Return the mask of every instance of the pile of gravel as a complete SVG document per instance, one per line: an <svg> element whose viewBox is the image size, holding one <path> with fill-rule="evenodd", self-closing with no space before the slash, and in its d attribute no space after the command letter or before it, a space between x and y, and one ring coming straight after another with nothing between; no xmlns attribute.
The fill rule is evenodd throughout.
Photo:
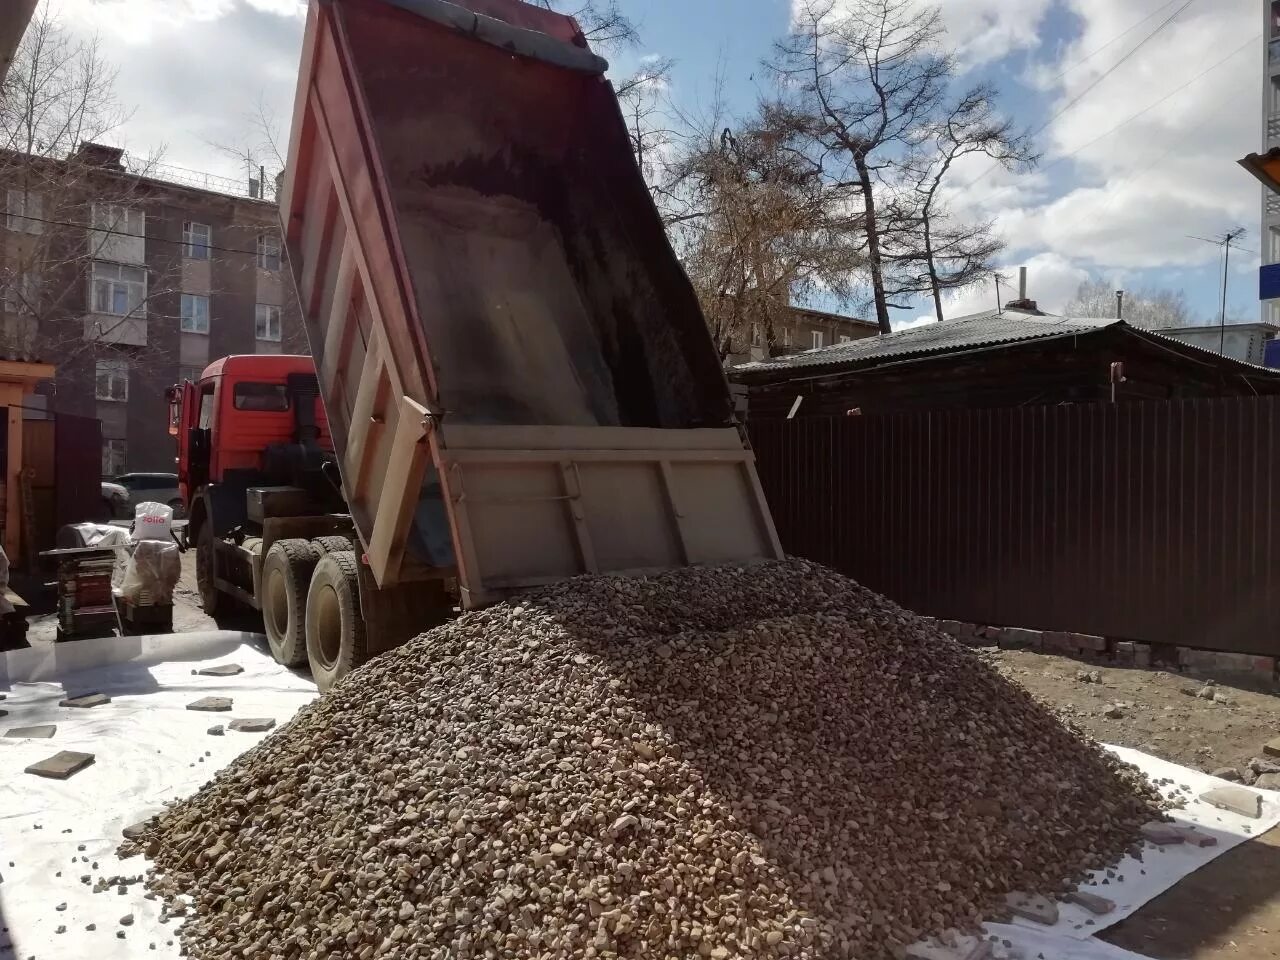
<svg viewBox="0 0 1280 960"><path fill-rule="evenodd" d="M688 569L648 579L586 578L463 617L358 670L190 798L160 816L125 851L145 850L155 863L149 884L172 903L179 893L194 897L181 938L195 958L744 957L889 957L895 946L998 915L1008 891L1061 893L1086 870L1112 864L1134 844L1139 825L1159 816L1158 795L1134 772L1074 733L953 640L878 595L820 566L790 560L743 568Z"/></svg>

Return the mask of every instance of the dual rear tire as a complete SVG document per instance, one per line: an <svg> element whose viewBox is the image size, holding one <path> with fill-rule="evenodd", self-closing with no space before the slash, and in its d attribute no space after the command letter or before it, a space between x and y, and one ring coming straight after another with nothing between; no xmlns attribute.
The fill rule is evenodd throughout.
<svg viewBox="0 0 1280 960"><path fill-rule="evenodd" d="M261 578L261 605L265 630L273 657L284 666L297 667L308 662L317 685L323 692L369 658L367 637L359 600L358 562L350 540L344 537L323 537L316 540L286 539L276 541L265 556Z"/></svg>

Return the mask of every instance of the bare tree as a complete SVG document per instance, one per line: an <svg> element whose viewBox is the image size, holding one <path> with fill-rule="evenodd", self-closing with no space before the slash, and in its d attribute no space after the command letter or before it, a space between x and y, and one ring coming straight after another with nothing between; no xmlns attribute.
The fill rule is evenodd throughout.
<svg viewBox="0 0 1280 960"><path fill-rule="evenodd" d="M898 258L900 265L920 264L939 322L943 320L942 292L963 287L993 275L994 261L1005 245L994 235L992 222L965 223L955 220L944 203L944 187L957 162L966 156L983 153L1007 169L1028 169L1039 160L1030 136L1016 132L1012 122L997 115L994 105L995 92L989 85L980 85L965 92L924 124L902 166L903 174L913 190L920 248L910 249Z"/></svg>
<svg viewBox="0 0 1280 960"><path fill-rule="evenodd" d="M1183 290L1138 289L1125 291L1123 301L1124 320L1132 325L1150 329L1156 329L1191 325L1194 321ZM1063 307L1064 315L1072 317L1113 318L1117 312L1116 288L1104 280L1090 280L1081 284L1074 299Z"/></svg>
<svg viewBox="0 0 1280 960"><path fill-rule="evenodd" d="M205 142L214 150L234 160L242 169L246 181L257 186L255 195L258 199L276 200L276 183L286 167L287 133L281 119L269 105L264 93L260 92L253 112L242 117L243 134L239 139L230 143Z"/></svg>
<svg viewBox="0 0 1280 960"><path fill-rule="evenodd" d="M535 0L537 5L573 16L578 22L586 39L594 46L606 51L622 47L633 46L638 42L638 30L633 21L624 14L616 0L585 0L579 4L571 0Z"/></svg>
<svg viewBox="0 0 1280 960"><path fill-rule="evenodd" d="M942 103L954 68L940 45L942 27L938 10L902 0L800 0L790 34L777 45L772 65L780 77L788 105L788 122L807 142L807 157L837 188L854 187L860 196L866 255L880 332L891 332L889 307L906 307L889 299L897 294L918 292L920 282L901 284L889 273L888 253L900 242L897 235L910 231L909 206L893 199L898 156L913 146ZM882 190L893 202L880 202Z"/></svg>
<svg viewBox="0 0 1280 960"><path fill-rule="evenodd" d="M804 300L820 291L825 298L847 303L853 296L852 282L863 263L860 232L846 200L820 173L797 146L798 134L772 104L761 104L756 114L733 129L713 120L685 143L665 189L681 204L679 213L668 218L676 245L700 299L722 361L750 344L774 348L793 299Z"/></svg>

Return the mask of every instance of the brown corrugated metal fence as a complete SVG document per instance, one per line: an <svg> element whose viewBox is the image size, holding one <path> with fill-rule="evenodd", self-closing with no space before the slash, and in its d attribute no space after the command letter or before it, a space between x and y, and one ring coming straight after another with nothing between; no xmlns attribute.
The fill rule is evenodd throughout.
<svg viewBox="0 0 1280 960"><path fill-rule="evenodd" d="M1082 405L888 416L753 421L750 428L761 479L787 552L829 564L919 613L977 623L1080 632L1116 638L1263 654L1280 654L1280 475L1280 397L1176 402Z"/></svg>

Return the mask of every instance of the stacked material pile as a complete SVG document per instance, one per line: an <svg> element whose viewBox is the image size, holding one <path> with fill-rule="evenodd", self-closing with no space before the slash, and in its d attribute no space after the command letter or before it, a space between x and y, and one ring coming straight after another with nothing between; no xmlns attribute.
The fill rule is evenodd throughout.
<svg viewBox="0 0 1280 960"><path fill-rule="evenodd" d="M183 941L196 958L400 957L884 957L927 934L996 916L1008 891L1061 893L1082 871L1112 863L1133 845L1140 825L1158 816L1158 798L1134 773L1073 733L962 647L894 604L823 567L791 560L743 568L689 569L648 579L586 578L464 617L364 666L188 800L159 816L133 845L155 861L151 885L168 898L191 895Z"/></svg>

